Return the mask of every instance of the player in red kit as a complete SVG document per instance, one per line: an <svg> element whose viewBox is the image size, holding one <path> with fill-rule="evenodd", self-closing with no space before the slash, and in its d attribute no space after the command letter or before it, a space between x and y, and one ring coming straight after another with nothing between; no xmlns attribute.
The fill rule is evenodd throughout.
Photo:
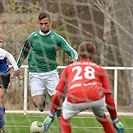
<svg viewBox="0 0 133 133"><path fill-rule="evenodd" d="M58 107L62 106L62 112L60 122L61 133L71 133L71 130L70 119L77 114L84 110L88 109L92 109L93 112L96 118L101 124L103 127L105 133L115 133L115 128L117 129L118 133L123 133L124 129L123 126L118 120L117 115L115 108L114 101L112 97L109 83L108 76L106 72L102 67L95 63L93 61L96 51L95 45L89 42L84 42L79 45L78 49L78 53L79 57L80 60L69 65L63 70L59 83L57 87L57 92L53 97L49 115L47 117L44 122L44 130L47 131L52 122L53 122L55 113L56 112ZM104 112L106 108L106 104L107 102L107 107L109 111L109 113L113 114L111 118L115 118L112 120L116 120L118 121L113 122L113 123L109 121ZM66 93L66 98L62 105L62 103L61 99L64 92ZM67 85L67 90L66 88ZM118 125L115 124L117 123Z"/></svg>

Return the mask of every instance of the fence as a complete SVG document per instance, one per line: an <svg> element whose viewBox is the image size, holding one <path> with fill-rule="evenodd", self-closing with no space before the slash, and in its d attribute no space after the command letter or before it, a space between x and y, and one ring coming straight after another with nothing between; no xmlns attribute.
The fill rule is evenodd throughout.
<svg viewBox="0 0 133 133"><path fill-rule="evenodd" d="M118 107L118 94L119 96L118 91L118 80L119 74L118 76L118 71L131 71L127 73L129 73L132 75L128 75L130 80L127 82L131 85L126 85L126 87L129 87L130 86L129 90L130 98L129 96L128 98L126 93L123 94L123 98L125 98L129 100L131 102L127 103L129 104L123 107L126 108L128 107L130 111L123 111L125 112L118 111L118 114L131 115L132 111L133 94L132 83L132 78L133 74L132 76L133 67L102 67L105 68L107 71L112 70L113 70L113 93L114 99L116 106L117 109ZM22 65L21 69L23 69L24 74L24 78L23 78L24 80L23 85L24 89L23 96L23 109L21 110L10 110L12 109L6 110L6 113L24 113L26 115L28 113L41 113L37 110L28 110L27 99L28 101L28 77L27 79L28 75L28 66L26 65ZM64 66L58 66L59 71L60 69L64 69L66 67ZM45 113L47 113L47 111L42 112Z"/></svg>

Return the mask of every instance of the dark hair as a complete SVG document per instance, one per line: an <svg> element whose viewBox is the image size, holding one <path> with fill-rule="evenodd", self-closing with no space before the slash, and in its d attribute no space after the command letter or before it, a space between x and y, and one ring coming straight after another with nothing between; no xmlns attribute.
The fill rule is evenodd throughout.
<svg viewBox="0 0 133 133"><path fill-rule="evenodd" d="M87 41L82 43L81 43L78 48L78 53L81 58L85 58L85 59L89 58L91 60L95 59L94 58L95 52L96 54L96 48L94 44L93 46L93 43Z"/></svg>
<svg viewBox="0 0 133 133"><path fill-rule="evenodd" d="M39 20L46 18L48 18L50 21L50 17L49 14L43 12L39 14L38 19Z"/></svg>

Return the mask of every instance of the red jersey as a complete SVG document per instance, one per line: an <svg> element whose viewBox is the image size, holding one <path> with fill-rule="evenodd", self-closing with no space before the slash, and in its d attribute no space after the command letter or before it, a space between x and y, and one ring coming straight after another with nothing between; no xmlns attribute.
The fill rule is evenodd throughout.
<svg viewBox="0 0 133 133"><path fill-rule="evenodd" d="M59 83L57 87L57 91L63 93L65 90L66 92L66 96L68 101L72 103L79 103L93 101L101 99L105 94L106 93L111 93L110 87L108 79L108 76L106 72L102 67L95 63L85 59L78 62L75 62L69 65L63 70ZM66 87L66 91L65 89Z"/></svg>

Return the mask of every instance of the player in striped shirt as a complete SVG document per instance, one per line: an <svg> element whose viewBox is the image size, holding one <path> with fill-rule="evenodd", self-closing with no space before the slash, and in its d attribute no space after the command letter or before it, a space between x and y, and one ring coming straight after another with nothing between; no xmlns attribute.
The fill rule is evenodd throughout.
<svg viewBox="0 0 133 133"><path fill-rule="evenodd" d="M39 108L40 111L43 111L45 106L46 97L45 90L47 89L49 95L52 96L56 93L56 87L58 83L59 79L59 77L57 67L56 56L56 52L60 49L64 50L70 57L72 61L74 61L78 59L78 55L76 51L72 48L64 38L50 29L51 24L51 20L49 15L45 13L40 13L38 18L38 22L40 26L40 30L38 30L32 33L25 42L19 56L17 64L19 68L28 55L28 63L30 74L30 84L32 100L35 107Z"/></svg>

